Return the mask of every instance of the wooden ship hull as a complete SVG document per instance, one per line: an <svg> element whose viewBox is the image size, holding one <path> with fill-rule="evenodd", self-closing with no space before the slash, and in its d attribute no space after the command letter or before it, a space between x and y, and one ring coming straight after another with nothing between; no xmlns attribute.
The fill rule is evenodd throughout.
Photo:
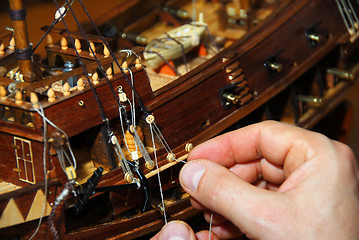
<svg viewBox="0 0 359 240"><path fill-rule="evenodd" d="M231 14L232 3L198 1L197 12L208 12L208 3L216 7L216 18L209 20L207 39L202 39L199 47L186 54L186 58L175 60L158 69L152 69L135 59L143 53L147 40L140 42L134 41L148 32L159 33L155 38L164 34L163 23L171 27L186 24L191 20L174 14L173 9L191 9L191 1L144 1L136 0L114 9L115 14L101 17L95 21L104 33L109 28L118 30L106 37L112 49L132 48L131 54L127 51L108 53L100 38L94 35L95 29L85 23L89 41L93 43L96 53L62 40L58 42L48 42L47 59L42 61L42 65L50 66L52 70L36 79L29 74L24 74L25 81L16 80L8 70L1 76L0 105L2 117L0 121L0 176L5 189L0 196L0 236L6 238L17 237L25 240L34 233L42 216L43 220L35 236L36 239L133 239L159 230L164 224L164 213L168 219L188 219L200 213L190 206L188 195L181 190L178 181L178 173L192 145L196 145L234 126L238 127L266 119L274 119L311 129L341 102L346 92L354 84L356 69L356 30L348 31L341 1L312 1L306 0L278 1L273 5L261 0L248 7L247 1L238 1L246 12L245 17ZM96 169L103 168L103 174L93 188L103 188L135 183L125 173L108 131L112 129L128 159L132 157L124 147L125 136L121 136L121 105L127 113L136 111L136 125L142 129L144 145L151 159L157 158L158 167L146 165L140 155L139 171L132 167L134 178L140 179L138 188L114 189L89 195L79 214L73 213L78 200L72 193L57 204L56 200L73 174L71 165L61 166L63 156L72 154L67 148L69 142L77 161L76 177L73 181L74 192L83 190ZM64 39L78 39L83 43L87 39L77 32L69 32L59 28L44 27L43 29ZM16 67L13 52L9 46L0 57L0 63L9 70ZM166 142L157 137L155 143L151 142L151 127L154 122ZM58 72L54 69L69 61L76 64L71 70ZM133 111L128 101L121 102L122 92L137 107ZM61 83L75 78L74 88L69 89ZM161 204L160 187L163 191L165 208ZM33 69L39 71L40 62L34 62ZM80 57L87 72L76 62ZM10 33L3 33L2 39L9 38ZM29 101L34 92L38 100ZM44 122L45 115L53 124ZM158 175L163 182L159 188ZM145 201L150 196L151 206Z"/></svg>

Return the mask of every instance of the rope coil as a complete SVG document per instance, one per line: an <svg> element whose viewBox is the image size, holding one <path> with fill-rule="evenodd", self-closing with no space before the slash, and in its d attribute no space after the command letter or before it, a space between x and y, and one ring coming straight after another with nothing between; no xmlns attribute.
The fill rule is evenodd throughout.
<svg viewBox="0 0 359 240"><path fill-rule="evenodd" d="M21 49L15 48L15 58L18 60L24 60L31 59L32 57L33 52L32 47L32 43L30 43L29 46L23 49Z"/></svg>
<svg viewBox="0 0 359 240"><path fill-rule="evenodd" d="M14 10L9 8L9 15L11 20L25 20L26 18L27 13L25 8L18 10Z"/></svg>

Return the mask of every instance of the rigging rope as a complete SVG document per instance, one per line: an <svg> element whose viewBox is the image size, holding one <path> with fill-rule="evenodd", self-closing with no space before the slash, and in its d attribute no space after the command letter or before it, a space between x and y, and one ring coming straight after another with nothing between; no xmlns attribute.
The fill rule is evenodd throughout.
<svg viewBox="0 0 359 240"><path fill-rule="evenodd" d="M114 148L120 162L125 178L128 182L132 181L133 177L133 174L129 166L124 154L122 150L115 134L114 133L111 137L111 142L114 146Z"/></svg>
<svg viewBox="0 0 359 240"><path fill-rule="evenodd" d="M184 45L174 37L170 36L166 31L165 34L167 37L168 38L175 42L176 44L180 45L182 54L182 58L186 69L186 72L188 72L188 68L185 52Z"/></svg>
<svg viewBox="0 0 359 240"><path fill-rule="evenodd" d="M156 149L154 138L153 130L152 127L152 123L149 123L150 127L152 141L153 145L154 153L155 162L157 171L157 174L159 186L161 199L162 203L163 213L165 224L167 224L167 220L166 211L164 200L162 186L161 182L159 169L158 164L157 158Z"/></svg>
<svg viewBox="0 0 359 240"><path fill-rule="evenodd" d="M178 76L182 75L178 72L178 71L168 60L163 57L160 53L152 51L153 50L144 50L144 52L151 53L155 54L160 57L162 61L164 61L166 65L170 67L175 73Z"/></svg>
<svg viewBox="0 0 359 240"><path fill-rule="evenodd" d="M109 129L109 125L108 120L106 117L100 101L97 95L93 85L90 80L88 74L87 69L86 69L82 60L77 49L75 48L74 47L75 53L76 51L77 58L81 64L80 64L82 68L87 80L94 95L94 97L99 108L102 119L105 124L107 129ZM69 37L72 44L74 45L74 40L72 36L66 23L65 19L62 19L66 31ZM59 11L60 8L57 2L57 0L53 0L53 1ZM73 15L74 15L72 9L70 5L69 8ZM68 0L66 0L66 1L69 6Z"/></svg>
<svg viewBox="0 0 359 240"><path fill-rule="evenodd" d="M132 89L132 124L135 128L136 126L136 120L135 122L136 118L135 105L135 101L134 92ZM130 68L128 68L129 73L130 71L131 81L132 85L134 85L134 81L133 74Z"/></svg>
<svg viewBox="0 0 359 240"><path fill-rule="evenodd" d="M43 121L45 121L53 127L59 131L64 135L69 152L70 152L71 158L68 156L65 152L65 155L67 159L69 164L76 170L77 166L77 162L74 154L71 147L69 139L66 133L60 128L52 122L46 117L44 112L40 104L39 104L41 111L39 109L35 108L36 112L43 118ZM59 158L60 164L61 166L61 161ZM66 173L66 170L63 169L65 173ZM44 138L46 138L45 135ZM71 159L71 162L70 160Z"/></svg>
<svg viewBox="0 0 359 240"><path fill-rule="evenodd" d="M153 122L154 130L155 133L159 139L162 145L165 149L167 153L173 153L171 149L161 132L155 122Z"/></svg>
<svg viewBox="0 0 359 240"><path fill-rule="evenodd" d="M62 192L57 196L55 200L50 214L48 218L48 222L50 227L50 230L53 235L53 239L56 240L60 239L59 238L58 232L54 223L54 219L56 214L56 210L57 208L66 197L71 193L72 187L70 183L68 181L64 186L64 188Z"/></svg>
<svg viewBox="0 0 359 240"><path fill-rule="evenodd" d="M93 25L98 34L109 51L111 55L124 77L127 83L132 89L133 102L131 108L131 119L134 127L135 125L135 103L134 99L136 98L137 101L141 110L145 115L145 116L149 115L147 108L143 103L134 87L134 84L132 72L130 70L131 82L128 78L123 69L118 62L114 54L109 47L104 38L88 13L87 9L86 9L81 0L79 2ZM69 3L69 0L66 0L67 5L75 20L81 33L83 36L98 65L100 70L105 77L106 81L110 88L112 93L119 105L119 109L121 122L121 127L124 134L122 112L125 108L118 100L116 93L109 81L102 67L93 50L85 33L73 11L72 7ZM154 149L154 156L156 165L162 203L164 213L165 223L167 223L167 219L165 211L165 207L160 177L156 151L154 137L154 132L160 140L162 144L167 152L172 153L172 151L159 129L155 123L150 123L151 136ZM112 132L109 127L109 120L106 118L104 110L93 85L89 79L89 75L79 54L77 49L75 48L76 55L80 63L87 80L94 95L95 99L100 111L103 122L105 123L110 136ZM134 128L133 135L136 142L137 142L140 149L147 164L153 165L153 162L147 152L138 135ZM64 19L62 19L67 33L69 37L72 44L74 45L74 40L72 36ZM119 159L124 158L119 150L118 152L118 141L114 144L116 145L115 150L118 155ZM60 9L57 0L53 0L59 11ZM128 123L126 114L123 114L124 120ZM128 168L123 164L120 165L125 169ZM126 160L121 162L126 163ZM128 150L128 147L126 142L126 146Z"/></svg>
<svg viewBox="0 0 359 240"><path fill-rule="evenodd" d="M139 104L141 110L145 115L149 115L147 109L143 103L134 87L133 83L129 81L129 80L126 73L125 75L124 69L121 67L113 53L106 42L103 36L94 22L91 17L83 3L82 0L79 0L79 2L90 21L94 27L98 35L99 35L103 42L105 46L106 46L115 62L124 76L126 81L131 88ZM157 135L161 135L163 140L161 142L165 142L164 146L166 146L166 151L168 152L172 152L167 143L164 139L161 133L157 127ZM74 16L75 19L82 34L84 34L84 32L76 17ZM86 42L91 50L92 52L92 49L87 39ZM74 14L71 7L69 7L69 8L73 15L75 15ZM108 83L111 88L112 88L112 85ZM136 55L138 58L137 54ZM142 66L142 61L141 64Z"/></svg>
<svg viewBox="0 0 359 240"><path fill-rule="evenodd" d="M121 130L122 130L123 137L127 151L130 153L129 147L128 146L127 141L125 137L125 131L123 125L122 113L122 109L123 109L121 105L119 108L119 113L121 114L119 114L121 126Z"/></svg>
<svg viewBox="0 0 359 240"><path fill-rule="evenodd" d="M71 7L72 6L69 6L69 10L70 10L78 26L78 27L94 57L100 69L105 77L107 83L110 88L111 91L115 98L117 103L121 106L122 105L118 99L114 89L110 83L95 53L91 46L87 36L86 35L82 27L74 13ZM121 159L119 153L120 152L121 154L122 150L116 145L115 146L115 152L117 153L118 157L121 162L121 165L124 171L125 177L128 175L133 175L126 163L128 162L124 161L121 161ZM133 106L131 107L132 115L132 125L136 126L135 125L135 115L134 96L133 99ZM112 55L113 58L124 75L127 81L128 81L127 76L117 61L116 56ZM132 95L137 94L133 86L133 80L132 71L130 71L131 75L131 81L132 81L129 85L131 86L132 90ZM111 131L107 119L107 125L106 125L109 137L111 136L109 135L114 135L112 131ZM104 110L103 110L100 102L98 102L98 104L101 110L101 115L104 116ZM103 43L106 45L110 52L111 52L110 48L108 47L106 42L103 39ZM153 161L146 159L146 163L149 164ZM90 84L91 84L87 75L89 74L86 74L86 76ZM124 156L121 156L123 160L125 160ZM124 114L125 119L127 118L126 114ZM94 90L94 94L97 96L96 92ZM144 157L145 159L145 154L143 152ZM137 149L137 143L136 145L136 151ZM75 48L76 52L78 51ZM128 147L127 144L126 142L126 146ZM68 0L65 1L68 2Z"/></svg>
<svg viewBox="0 0 359 240"><path fill-rule="evenodd" d="M131 132L134 138L134 141L137 142L139 148L141 152L146 163L147 168L151 169L152 167L153 169L153 162L141 140L135 128L133 128L133 132Z"/></svg>
<svg viewBox="0 0 359 240"><path fill-rule="evenodd" d="M79 1L85 12L88 16L91 22L95 28L102 40L105 45L108 49L111 55L121 71L125 78L129 86L131 87L133 95L135 96L139 104L141 109L144 114L148 114L147 108L144 105L138 95L138 94L135 89L133 84L133 80L132 71L131 74L131 78L132 82L130 82L122 67L121 67L113 53L107 44L105 40L92 20L91 16L88 14L87 10L83 4L81 0L79 0ZM137 144L146 162L149 166L153 165L153 162L149 156L141 141L139 141L140 139L137 134L136 130L134 130L134 134L135 142L137 142ZM78 25L79 29L84 37L89 48L93 51L91 47L87 37L72 9L70 5L69 7L69 11L70 10L75 20ZM132 109L132 116L133 118L135 113L135 108L136 107L132 106L131 111ZM113 89L111 84L108 81L108 85ZM135 127L135 121L132 117L133 120L133 124ZM96 54L92 52L96 60ZM77 54L78 56L78 53L76 49L75 49ZM134 100L133 98L133 103L132 105L134 105ZM68 29L65 25L67 31L69 30ZM87 74L86 76L89 81ZM97 59L98 63L99 65L99 61ZM71 35L68 32L69 36ZM166 142L167 146L169 145ZM106 80L108 80L107 78L106 76ZM68 2L68 0L65 1ZM100 69L102 69L101 66Z"/></svg>
<svg viewBox="0 0 359 240"><path fill-rule="evenodd" d="M130 49L122 49L124 50L120 50L119 52L123 52L127 53L127 57L126 58L132 55L132 54L136 56L136 59L138 59L140 64L142 68L146 74L147 77L150 83L150 78L140 57L137 53Z"/></svg>
<svg viewBox="0 0 359 240"><path fill-rule="evenodd" d="M62 18L66 16L68 9L67 9L61 13L60 12L60 11L58 12L62 15L58 16L55 15L55 19L51 24L47 31L46 32L41 38L33 49L32 52L33 54L37 48L45 38L50 32L55 25L62 20ZM72 0L71 4L69 5L72 5L73 4L75 0ZM59 9L64 8L64 7L66 3L65 4Z"/></svg>
<svg viewBox="0 0 359 240"><path fill-rule="evenodd" d="M72 15L75 20L80 31L85 40L86 44L91 52L103 76L105 77L106 81L110 88L111 92L118 103L120 104L118 101L117 97L116 92L110 83L110 82L99 60L96 55L84 30L78 20L78 19L73 11L72 7L70 6L69 5L69 10L70 10ZM75 48L76 52L78 51ZM81 62L83 61L79 59ZM68 2L68 0L65 1ZM67 27L66 30L68 30ZM87 78L89 79L88 76Z"/></svg>
<svg viewBox="0 0 359 240"><path fill-rule="evenodd" d="M91 23L94 27L97 33L100 37L103 42L109 51L112 57L123 75L124 76L127 83L131 88L134 92L142 112L146 114L148 114L148 112L147 108L143 103L134 87L129 80L123 69L118 62L114 54L108 45L103 36L96 25L92 19L85 6L83 5L82 0L78 0L84 11L88 17ZM83 30L80 24L81 29ZM67 1L69 0L65 0Z"/></svg>
<svg viewBox="0 0 359 240"><path fill-rule="evenodd" d="M209 227L209 235L208 239L211 240L212 229L213 219L213 212L211 212L210 220Z"/></svg>
<svg viewBox="0 0 359 240"><path fill-rule="evenodd" d="M98 107L99 107L102 119L105 124L109 138L113 135L113 133L109 126L109 123L97 94L92 83L91 82L88 76L88 74L83 62L78 53L77 49L75 49L76 54L78 59L81 63L81 65L86 76L88 82L90 86L96 100ZM100 70L105 77L107 83L113 95L119 105L122 106L122 104L118 101L117 96L104 71L90 44L88 39L81 26L70 5L69 4L69 8L68 8L71 12L84 38L98 65ZM71 41L74 42L73 38L72 38L67 26L65 20L63 20L64 25L67 32L69 36ZM124 174L129 173L128 169L129 169L123 161L121 161L122 163L121 165L124 170L128 170L124 172ZM118 155L119 151L116 145L114 143L116 152ZM55 3L58 8L58 6L56 0L54 0ZM125 116L124 114L125 119L127 118L126 114ZM68 0L66 0L66 1L68 5ZM120 156L118 160L121 160Z"/></svg>
<svg viewBox="0 0 359 240"><path fill-rule="evenodd" d="M76 51L77 58L81 64L81 66L95 98L97 104L100 111L101 116L107 130L108 135L110 141L111 137L115 135L110 128L108 119L105 114L104 110L95 89L89 78L88 73L81 58L77 49L75 47L75 53ZM78 20L68 0L65 0L69 7L68 7L80 30L98 65L100 70L105 77L107 83L110 87L112 93L118 104L121 105L117 98L117 96L104 71L89 42L88 38L85 33ZM120 151L116 143L118 144L117 140L113 143L115 150L121 163L121 167L123 168L125 176L127 174L133 175L129 168L125 163L127 161L121 161L121 157L125 160L124 155L120 157L122 150ZM72 37L70 32L64 19L63 18L63 22L66 31L71 41L74 45L74 40ZM59 7L56 0L54 2L59 11ZM126 114L125 117L126 119Z"/></svg>
<svg viewBox="0 0 359 240"><path fill-rule="evenodd" d="M47 126L46 121L43 117L43 129L44 139L43 154L43 158L44 176L44 180L45 184L44 189L45 194L44 195L44 199L42 208L41 213L37 227L33 234L30 236L29 240L30 240L34 237L35 237L41 225L43 217L44 217L47 199L48 186L47 171L46 161L47 151L47 137L46 139L47 131ZM39 104L41 111L42 113L43 111L43 109L40 104Z"/></svg>

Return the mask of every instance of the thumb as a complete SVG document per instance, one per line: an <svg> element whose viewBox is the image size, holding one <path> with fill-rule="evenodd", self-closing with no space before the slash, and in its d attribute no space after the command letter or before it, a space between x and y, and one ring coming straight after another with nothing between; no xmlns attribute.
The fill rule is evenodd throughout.
<svg viewBox="0 0 359 240"><path fill-rule="evenodd" d="M211 161L205 160L197 160L187 163L182 169L180 175L180 181L183 188L197 201L207 208L221 215L231 222L250 238L259 236L265 232L281 231L283 223L288 221L288 211L292 212L294 208L291 200L283 193L274 192L256 187L248 183L223 166Z"/></svg>
<svg viewBox="0 0 359 240"><path fill-rule="evenodd" d="M161 230L161 231L156 234L151 240L196 240L196 237L191 227L184 222L180 221L174 221L167 223Z"/></svg>

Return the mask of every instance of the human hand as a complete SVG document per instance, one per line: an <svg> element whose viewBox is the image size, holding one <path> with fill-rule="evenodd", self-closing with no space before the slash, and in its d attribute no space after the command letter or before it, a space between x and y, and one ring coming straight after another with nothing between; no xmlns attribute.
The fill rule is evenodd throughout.
<svg viewBox="0 0 359 240"><path fill-rule="evenodd" d="M193 149L188 158L189 163L184 166L180 175L180 180L183 187L192 197L191 202L194 207L204 210L207 221L212 210L214 213L212 231L221 239L227 239L236 237L243 233L249 238L260 239L359 239L359 203L358 170L354 156L351 150L345 145L327 138L323 135L280 123L268 121L237 130L210 140Z"/></svg>
<svg viewBox="0 0 359 240"><path fill-rule="evenodd" d="M173 221L168 223L163 227L161 231L156 234L151 240L209 240L209 236L211 240L218 240L218 239L215 234L210 234L209 231L204 230L197 233L194 233L194 232L189 225L184 222L180 221Z"/></svg>

